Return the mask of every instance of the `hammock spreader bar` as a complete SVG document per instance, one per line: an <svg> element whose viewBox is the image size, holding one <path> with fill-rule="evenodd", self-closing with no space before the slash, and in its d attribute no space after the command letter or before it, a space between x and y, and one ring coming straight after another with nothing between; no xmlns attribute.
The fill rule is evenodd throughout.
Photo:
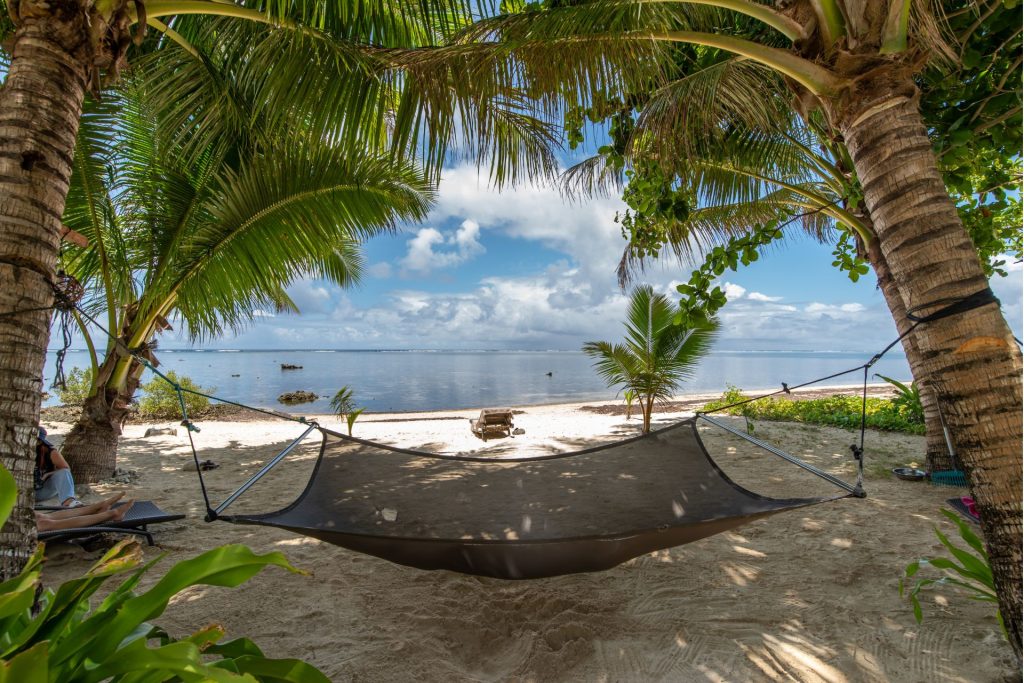
<svg viewBox="0 0 1024 683"><path fill-rule="evenodd" d="M702 413L698 413L697 417L746 440L775 455L849 492L854 496L862 498L867 497L859 477L856 485L850 484L762 440L756 438L734 427ZM861 467L862 459L858 458L859 467Z"/></svg>
<svg viewBox="0 0 1024 683"><path fill-rule="evenodd" d="M272 469L282 460L290 454L293 449L313 431L319 429L318 425L314 423L309 425L303 433L289 444L255 474L232 493L219 505L206 515L206 522L214 521L221 513Z"/></svg>

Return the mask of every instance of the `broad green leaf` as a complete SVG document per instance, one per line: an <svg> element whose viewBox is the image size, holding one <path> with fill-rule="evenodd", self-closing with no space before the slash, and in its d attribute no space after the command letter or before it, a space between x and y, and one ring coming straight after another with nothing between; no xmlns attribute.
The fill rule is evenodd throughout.
<svg viewBox="0 0 1024 683"><path fill-rule="evenodd" d="M184 681L215 681L219 683L256 683L256 679L250 676L238 676L226 671L209 667L202 663L199 649L195 644L188 642L179 642L156 648L147 648L145 641L137 640L117 650L117 656L108 658L95 666L91 666L76 675L75 680L85 683L98 683L113 677L126 674L138 676L148 671L174 673Z"/></svg>
<svg viewBox="0 0 1024 683"><path fill-rule="evenodd" d="M983 557L987 559L987 555L982 540L973 531L968 523L960 518L958 514L951 510L943 509L940 511L949 519L958 525L961 536L966 543Z"/></svg>
<svg viewBox="0 0 1024 683"><path fill-rule="evenodd" d="M274 552L258 556L249 548L239 545L229 545L210 550L195 558L183 561L172 567L158 583L146 592L125 602L120 608L116 617L100 629L89 642L91 655L102 659L114 651L120 642L141 623L146 622L160 615L172 597L191 585L207 585L233 587L243 583L269 565L275 565L297 574L305 573L290 564L282 553Z"/></svg>
<svg viewBox="0 0 1024 683"><path fill-rule="evenodd" d="M207 648L206 653L218 655L222 657L232 659L244 656L251 656L262 657L264 652L251 640L247 638L238 638L222 643L214 644Z"/></svg>
<svg viewBox="0 0 1024 683"><path fill-rule="evenodd" d="M247 655L234 659L234 663L240 672L251 674L260 680L285 683L330 683L329 679L313 666L300 660L290 659L271 659Z"/></svg>
<svg viewBox="0 0 1024 683"><path fill-rule="evenodd" d="M0 683L49 683L49 668L47 663L49 642L41 642L10 659L0 663Z"/></svg>
<svg viewBox="0 0 1024 683"><path fill-rule="evenodd" d="M13 475L0 463L0 526L6 523L14 507L17 496L17 486Z"/></svg>

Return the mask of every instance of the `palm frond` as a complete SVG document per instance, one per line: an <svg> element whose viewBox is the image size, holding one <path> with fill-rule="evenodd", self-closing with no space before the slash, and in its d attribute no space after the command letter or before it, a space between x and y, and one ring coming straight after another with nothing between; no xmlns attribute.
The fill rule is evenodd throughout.
<svg viewBox="0 0 1024 683"><path fill-rule="evenodd" d="M644 400L661 401L668 399L679 389L681 382L692 376L700 360L710 349L718 323L712 321L699 328L688 328L674 324L674 317L678 309L664 294L656 293L649 285L635 287L631 294L624 323L626 334L624 343L588 342L583 346L583 352L594 359L595 370L611 386L619 386Z"/></svg>
<svg viewBox="0 0 1024 683"><path fill-rule="evenodd" d="M734 129L755 130L777 130L792 117L790 104L779 94L785 91L779 75L771 69L752 61L715 51L700 50L692 70L654 92L639 114L634 138L644 145L637 153L655 153L663 164L669 169L692 153L711 154Z"/></svg>
<svg viewBox="0 0 1024 683"><path fill-rule="evenodd" d="M607 196L621 193L625 185L624 169L610 165L604 155L596 155L587 158L564 171L560 179L563 193L570 197L577 197L592 198L598 196Z"/></svg>
<svg viewBox="0 0 1024 683"><path fill-rule="evenodd" d="M174 297L193 337L219 333L225 327L235 327L267 303L267 293L277 292L301 277L326 278L344 286L358 278L362 263L359 246L364 239L380 231L391 229L398 221L424 218L432 194L428 184L410 166L396 166L381 159L367 158L353 161L336 149L296 150L250 158L242 170L222 172L203 205L202 220L177 251L169 280L157 283L166 298Z"/></svg>

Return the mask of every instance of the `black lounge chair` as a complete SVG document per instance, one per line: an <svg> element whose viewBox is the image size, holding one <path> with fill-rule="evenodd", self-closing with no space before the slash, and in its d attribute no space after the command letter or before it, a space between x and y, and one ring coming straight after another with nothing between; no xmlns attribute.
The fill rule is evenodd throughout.
<svg viewBox="0 0 1024 683"><path fill-rule="evenodd" d="M147 525L177 520L185 518L185 514L171 514L163 510L151 501L136 501L125 515L124 519L118 522L111 522L99 525L42 532L38 532L38 541L58 541L90 536L102 533L134 534L145 538L149 546L154 545L152 533L147 529ZM44 507L36 506L36 510L58 510L64 508L54 507Z"/></svg>

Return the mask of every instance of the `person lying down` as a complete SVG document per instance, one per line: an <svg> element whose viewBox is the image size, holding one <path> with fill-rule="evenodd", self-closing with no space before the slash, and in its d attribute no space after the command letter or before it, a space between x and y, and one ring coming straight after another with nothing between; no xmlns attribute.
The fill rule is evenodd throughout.
<svg viewBox="0 0 1024 683"><path fill-rule="evenodd" d="M132 498L119 505L114 507L125 494L118 493L97 503L56 511L35 511L38 532L53 531L99 525L122 521L125 515L135 502Z"/></svg>

